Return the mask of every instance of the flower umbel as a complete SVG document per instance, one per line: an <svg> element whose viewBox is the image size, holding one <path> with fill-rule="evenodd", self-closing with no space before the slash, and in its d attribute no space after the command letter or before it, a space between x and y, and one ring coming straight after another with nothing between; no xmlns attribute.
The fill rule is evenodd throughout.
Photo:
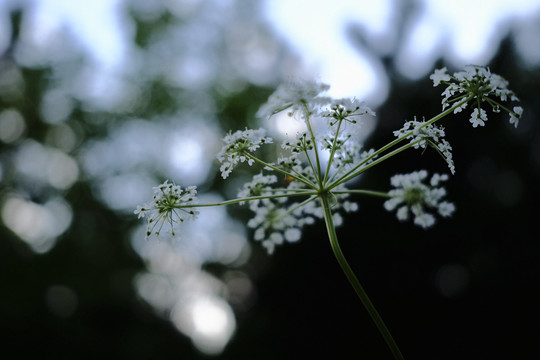
<svg viewBox="0 0 540 360"><path fill-rule="evenodd" d="M238 192L238 197L243 198L256 197L271 194L272 187L271 189L270 185L277 182L277 177L274 175L264 175L261 173L253 177L252 181L245 183L242 190ZM255 200L251 200L251 204L257 204L261 201L265 202L270 200L268 199ZM240 202L241 205L245 202Z"/></svg>
<svg viewBox="0 0 540 360"><path fill-rule="evenodd" d="M304 224L309 224L315 221L309 217L305 218L297 216L289 211L285 206L285 200L279 201L272 201L265 203L253 203L249 208L255 212L255 217L250 220L247 224L250 228L254 229L254 239L261 242L269 254L273 253L276 245L282 245L284 241L291 242L299 241L301 237L301 229Z"/></svg>
<svg viewBox="0 0 540 360"><path fill-rule="evenodd" d="M445 132L443 127L427 123L424 121L419 121L415 120L406 122L400 130L394 131L394 135L399 138L404 138L408 139L415 149L421 148L425 149L427 144L434 149L445 159L452 174L455 174L455 168L452 153L452 148L449 142L444 139Z"/></svg>
<svg viewBox="0 0 540 360"><path fill-rule="evenodd" d="M467 65L464 71L454 73L453 75L448 75L446 67L437 70L429 77L433 80L434 86L444 83L447 87L442 94L443 98L442 102L443 110L448 107L468 99L455 109L454 113L459 112L467 106L469 100L473 100L475 108L471 115L470 121L473 127L484 126L487 119L487 114L485 110L481 108L484 103L490 104L493 112L498 112L502 109L510 114L510 123L517 126L523 110L521 107L515 107L511 110L500 103L505 102L509 99L513 101L519 101L514 92L508 89L508 81L496 74L491 73L490 69L485 67L472 65Z"/></svg>
<svg viewBox="0 0 540 360"><path fill-rule="evenodd" d="M217 159L223 164L220 168L221 174L224 179L227 178L237 164L243 162L247 161L250 166L256 161L248 155L255 151L263 144L272 143L272 139L265 136L266 131L263 129L252 130L254 129L246 129L242 131L239 130L233 133L229 132L224 139L225 144L217 155Z"/></svg>
<svg viewBox="0 0 540 360"><path fill-rule="evenodd" d="M167 223L170 227L170 234L174 237L176 234L175 227L187 219L194 219L199 213L191 206L197 203L196 190L196 186L191 186L184 189L177 185L170 183L166 180L163 184L153 188L154 195L152 202L137 207L134 213L138 214L138 218L147 218L146 239L154 237L159 238L162 228Z"/></svg>
<svg viewBox="0 0 540 360"><path fill-rule="evenodd" d="M365 114L376 115L365 103L355 98L346 98L344 99L332 100L328 106L320 111L320 115L330 119L330 125L333 126L337 123L344 120L355 125Z"/></svg>
<svg viewBox="0 0 540 360"><path fill-rule="evenodd" d="M411 212L414 216L414 223L423 228L427 228L435 225L435 217L427 211L429 210L434 211L443 217L449 217L455 210L455 206L451 203L441 200L446 194L446 190L442 187L436 187L443 181L448 180L448 175L433 174L429 185L423 184L428 175L426 169L408 174L399 174L392 177L390 183L396 188L387 192L391 198L384 203L385 210L392 211L398 207L396 215L400 221L408 220Z"/></svg>

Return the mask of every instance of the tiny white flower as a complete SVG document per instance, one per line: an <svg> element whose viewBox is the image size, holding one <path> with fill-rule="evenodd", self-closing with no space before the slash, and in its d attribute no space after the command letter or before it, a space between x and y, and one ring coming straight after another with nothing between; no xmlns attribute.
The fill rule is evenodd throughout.
<svg viewBox="0 0 540 360"><path fill-rule="evenodd" d="M269 239L268 240L264 240L262 243L263 246L267 249L267 253L270 255L272 255L275 251L275 243Z"/></svg>
<svg viewBox="0 0 540 360"><path fill-rule="evenodd" d="M297 228L290 228L286 230L285 229L284 235L285 239L289 242L296 242L300 240L301 236L301 230Z"/></svg>
<svg viewBox="0 0 540 360"><path fill-rule="evenodd" d="M394 192L389 200L385 201L383 205L386 210L389 211L390 211L394 210L397 206L403 202L403 198L400 196L396 196L399 194L396 192Z"/></svg>
<svg viewBox="0 0 540 360"><path fill-rule="evenodd" d="M419 213L414 215L416 215L414 221L415 224L420 226L425 229L430 227L434 225L435 224L435 220L434 216L428 213L424 213L423 212Z"/></svg>
<svg viewBox="0 0 540 360"><path fill-rule="evenodd" d="M405 221L408 220L409 216L409 209L407 206L403 206L399 208L396 214L397 218L401 221Z"/></svg>
<svg viewBox="0 0 540 360"><path fill-rule="evenodd" d="M448 175L446 174L437 174L437 173L433 175L430 181L430 185L434 187L438 186L441 182L446 181L449 179Z"/></svg>
<svg viewBox="0 0 540 360"><path fill-rule="evenodd" d="M440 69L436 69L433 74L429 77L433 82L434 83L434 87L438 86L441 82L441 81L445 81L446 82L451 80L451 76L447 73L447 69L448 68L444 67Z"/></svg>
<svg viewBox="0 0 540 360"><path fill-rule="evenodd" d="M438 206L438 212L441 216L446 217L448 217L452 215L455 210L455 205L452 203L451 203L444 201L445 202L441 202Z"/></svg>
<svg viewBox="0 0 540 360"><path fill-rule="evenodd" d="M144 204L146 205L138 205L135 211L134 210L134 214L138 215L138 219L144 218L146 214L150 209L152 205Z"/></svg>
<svg viewBox="0 0 540 360"><path fill-rule="evenodd" d="M485 111L486 110L475 108L473 112L469 121L473 124L471 125L476 128L478 125L483 126L485 125L485 121L487 121L487 115Z"/></svg>
<svg viewBox="0 0 540 360"><path fill-rule="evenodd" d="M513 108L513 113L510 113L510 121L509 119L510 124L515 124L513 125L517 128L523 112L523 108L519 106L517 106Z"/></svg>
<svg viewBox="0 0 540 360"><path fill-rule="evenodd" d="M283 244L284 240L284 238L282 234L278 232L274 232L270 234L269 240L276 245L280 245Z"/></svg>
<svg viewBox="0 0 540 360"><path fill-rule="evenodd" d="M343 207L346 212L354 212L358 210L358 204L353 202L346 201L343 203Z"/></svg>

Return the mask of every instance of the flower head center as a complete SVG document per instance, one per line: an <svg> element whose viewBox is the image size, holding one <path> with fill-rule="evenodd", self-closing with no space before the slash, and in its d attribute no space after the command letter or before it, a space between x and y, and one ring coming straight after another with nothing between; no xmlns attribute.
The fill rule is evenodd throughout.
<svg viewBox="0 0 540 360"><path fill-rule="evenodd" d="M425 190L418 187L411 187L413 188L406 189L404 196L404 200L407 204L411 205L419 203L421 203L425 197Z"/></svg>

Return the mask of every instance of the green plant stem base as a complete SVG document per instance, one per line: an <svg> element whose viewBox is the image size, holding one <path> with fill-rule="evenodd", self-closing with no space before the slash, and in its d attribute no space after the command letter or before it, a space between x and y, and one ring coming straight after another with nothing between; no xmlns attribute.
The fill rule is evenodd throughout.
<svg viewBox="0 0 540 360"><path fill-rule="evenodd" d="M329 202L327 193L320 193L319 197L321 201L324 212L325 221L330 242L332 249L337 260L344 273L360 299L365 308L368 312L391 351L395 359L405 360L403 356L387 327L365 291L347 261L339 245L335 228L333 221L330 203Z"/></svg>

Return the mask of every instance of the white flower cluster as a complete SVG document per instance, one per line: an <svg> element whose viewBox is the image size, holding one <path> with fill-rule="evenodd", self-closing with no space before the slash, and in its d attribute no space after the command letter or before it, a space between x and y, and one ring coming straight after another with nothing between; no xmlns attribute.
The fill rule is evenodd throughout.
<svg viewBox="0 0 540 360"><path fill-rule="evenodd" d="M510 114L510 123L517 127L523 112L523 107L516 106L511 110L504 106L498 101L493 98L497 98L504 102L510 99L513 101L519 101L514 92L508 89L508 82L503 78L496 74L492 74L488 68L480 66L469 65L465 67L464 71L454 73L453 75L448 75L446 67L438 69L430 76L435 87L442 83L448 86L443 93L443 110L460 102L471 96L474 101L477 105L473 111L469 120L474 127L484 126L487 119L487 114L485 110L481 108L482 103L487 102L492 108L493 112L500 112L501 108ZM467 101L453 111L456 113L467 107Z"/></svg>
<svg viewBox="0 0 540 360"><path fill-rule="evenodd" d="M238 198L245 199L252 197L268 196L268 198L249 200L249 209L254 212L254 217L247 222L248 227L254 230L254 240L261 242L269 254L273 253L276 247L286 242L295 242L300 240L303 227L314 223L316 219L324 218L324 212L313 191L307 190L305 184L295 179L286 180L286 182L280 182L274 174L267 175L260 173L253 176L252 180L245 184L238 194ZM352 212L358 209L357 204L347 200L349 194L332 194L333 220L336 227L344 223L339 212ZM295 174L311 181L316 182L309 167L296 162L297 157L293 154ZM296 194L302 201L293 201L287 194ZM336 190L341 191L346 190L345 186L340 186ZM306 194L302 195L305 189ZM241 204L246 203L242 200Z"/></svg>
<svg viewBox="0 0 540 360"><path fill-rule="evenodd" d="M228 133L224 139L224 144L217 157L221 164L221 176L226 179L237 165L244 162L251 166L258 163L264 172L257 174L241 188L236 199L205 206L248 203L255 216L246 224L254 231L254 237L271 253L281 244L300 240L303 227L313 223L317 219L325 218L329 226L338 226L344 221L339 213L357 211L357 204L348 200L349 194L378 196L387 198L383 206L389 211L396 210L397 218L402 221L414 216L414 223L426 229L435 224L435 213L447 218L456 210L453 204L443 200L447 192L440 184L448 179L448 175L433 174L427 185L428 173L424 170L391 177L392 190L385 192L358 189L350 191L344 186L368 169L410 147L424 149L430 145L446 160L452 175L455 171L451 145L445 139L445 129L435 123L453 111L457 113L463 110L469 102L475 104L470 119L473 127L484 126L487 119L487 113L481 106L487 103L495 113L504 110L510 114L510 123L517 126L524 110L520 106L510 110L499 103L509 100L518 100L514 93L508 89L506 80L480 66L469 66L463 71L449 75L446 68L436 70L430 77L436 86L442 84L447 86L443 93L443 112L428 121L406 121L402 128L393 132L397 139L377 150L362 151L360 131L364 118L376 114L362 102L354 98L335 100L321 95L329 86L313 82L291 83L280 85L256 114L263 121L283 110L305 122L305 130L296 134L294 139L285 141L280 145L283 151L274 162L261 159L255 152L264 144L273 143L272 138L267 137L264 129L246 129ZM186 219L197 216L196 193L196 187L183 188L166 182L154 189L154 201L138 207L135 213L148 219L147 236L159 236L164 224L170 225L173 236L175 227ZM403 141L410 144L391 150L394 146Z"/></svg>
<svg viewBox="0 0 540 360"><path fill-rule="evenodd" d="M290 116L296 114L305 121L309 123L306 131L297 133L295 139L282 142L282 149L289 150L294 154L305 154L308 158L313 155L314 147L320 144L319 151L323 150L332 153L332 168L342 170L347 165L351 167L363 160L360 153L362 146L358 141L358 133L363 117L376 115L365 103L355 98L334 99L322 96L321 93L329 89L328 85L312 82L293 82L281 84L257 113L258 118L266 119L279 112L287 109ZM279 165L290 170L300 161L295 157L282 157L277 160Z"/></svg>
<svg viewBox="0 0 540 360"><path fill-rule="evenodd" d="M400 174L396 175L391 178L391 183L395 188L388 192L390 199L385 202L384 206L386 210L391 211L397 209L397 218L401 221L408 220L411 213L414 215L414 223L423 228L427 228L433 226L435 222L435 217L427 210L433 210L443 217L450 217L455 210L455 206L451 203L441 200L446 194L446 190L442 187L438 187L440 183L448 179L448 175L434 174L431 178L429 185L423 184L428 175L426 169L408 174Z"/></svg>
<svg viewBox="0 0 540 360"><path fill-rule="evenodd" d="M361 162L363 158L361 153L362 145L356 141L352 140L349 134L345 139L338 138L333 144L329 141L329 137L324 139L328 150L331 150L333 146L335 153L332 164L338 170L342 169L344 170L357 164Z"/></svg>
<svg viewBox="0 0 540 360"><path fill-rule="evenodd" d="M250 209L255 213L254 217L248 221L247 225L254 230L254 240L261 242L270 255L274 252L276 247L286 242L296 242L300 240L303 227L314 223L316 219L322 219L324 216L324 211L316 198L312 196L311 201L290 203L288 199L284 197L282 198L264 199L264 201L251 201L249 204ZM343 222L342 217L338 211L351 212L358 210L357 204L346 200L349 194L339 194L334 197L333 218L334 226L340 226ZM288 186L294 189L298 186L298 182L291 182Z"/></svg>
<svg viewBox="0 0 540 360"><path fill-rule="evenodd" d="M320 116L322 116L330 119L330 125L332 126L344 120L352 124L356 124L367 114L375 116L375 114L365 103L355 98L346 98L342 99L337 99L333 100L326 106L321 109Z"/></svg>
<svg viewBox="0 0 540 360"><path fill-rule="evenodd" d="M272 138L265 136L266 133L264 129L246 129L242 131L240 130L233 133L229 132L224 139L225 144L217 155L217 159L223 164L220 168L221 174L224 179L227 178L237 164L247 161L250 166L253 165L254 161L248 154L254 152L263 144L272 143Z"/></svg>
<svg viewBox="0 0 540 360"><path fill-rule="evenodd" d="M278 200L256 203L254 202L250 203L250 209L255 212L255 216L248 221L247 225L254 230L254 240L263 242L261 243L267 250L269 254L273 253L277 245L281 245L285 242L295 242L300 240L301 236L301 230L304 225L313 223L314 219L309 216L301 216L301 210L294 212L290 212L294 205L287 208L285 197Z"/></svg>
<svg viewBox="0 0 540 360"><path fill-rule="evenodd" d="M250 209L256 214L247 225L254 230L254 238L262 243L271 254L275 247L285 242L299 241L303 225L314 223L315 219L324 217L324 212L313 191L313 186L318 187L322 182L321 176L325 175L324 169L318 168L317 152L326 151L332 155L331 161L333 168L339 170L334 172L334 176L346 167L351 168L373 154L373 152L361 152L361 145L354 134L360 126L364 116L374 115L373 111L362 102L354 98L333 100L319 95L330 87L326 85L310 82L290 83L279 86L257 113L258 117L265 119L281 111L287 110L290 117L294 114L306 122L306 131L297 133L295 138L282 143L281 148L291 153L278 158L277 163L273 164L291 175L286 177L287 182L282 190L272 189L270 185L276 185L276 178L268 175L255 175L252 181L245 185L238 195L242 197L265 195L294 194L304 190L311 191L311 195L304 195L305 202L294 202L289 198L272 198L250 201ZM358 205L347 200L348 194L330 194L332 200L333 222L337 226L343 222L339 211L356 211ZM333 190L344 191L346 187L340 185Z"/></svg>
<svg viewBox="0 0 540 360"><path fill-rule="evenodd" d="M176 236L175 227L187 219L194 219L199 213L191 206L197 203L197 191L195 186L191 186L184 189L177 185L168 182L168 180L162 184L153 188L153 201L137 207L134 213L138 215L138 218L147 218L146 238L154 237L159 238L163 226L166 222L170 227L171 236Z"/></svg>
<svg viewBox="0 0 540 360"><path fill-rule="evenodd" d="M455 174L455 168L452 153L452 148L449 142L444 138L445 134L444 128L441 126L436 126L432 124L428 124L424 121L417 121L416 119L411 121L407 121L401 129L393 132L396 137L400 138L405 137L410 140L410 143L414 143L414 148L416 149L420 148L425 149L427 145L433 147L446 161L452 174Z"/></svg>
<svg viewBox="0 0 540 360"><path fill-rule="evenodd" d="M248 182L243 185L243 189L238 192L238 197L241 198L257 197L258 196L268 195L272 189L270 185L277 182L277 177L274 175L263 175L261 172L253 177L252 181ZM259 201L266 203L270 200L268 199L256 199L251 201L250 203L258 205ZM243 201L239 204L244 204L245 202Z"/></svg>
<svg viewBox="0 0 540 360"><path fill-rule="evenodd" d="M329 85L324 84L311 81L303 81L301 82L290 82L279 85L275 92L270 96L267 102L262 106L260 108L256 115L260 119L265 120L275 114L284 110L289 109L288 114L291 116L297 111L303 112L305 107L313 106L319 102L324 102L326 98L318 96L323 92L329 89Z"/></svg>
<svg viewBox="0 0 540 360"><path fill-rule="evenodd" d="M278 166L284 169L291 170L293 170L297 172L301 172L302 170L301 162L299 158L297 153L293 153L292 155L283 157L283 156L278 158L277 163ZM286 144L288 142L284 142L282 146L282 148L286 149L290 146Z"/></svg>
<svg viewBox="0 0 540 360"><path fill-rule="evenodd" d="M296 135L296 140L293 142L289 140L285 140L282 144L282 149L291 151L296 154L313 150L314 146L313 142L309 134L304 132L305 133L300 133Z"/></svg>
<svg viewBox="0 0 540 360"><path fill-rule="evenodd" d="M280 198L269 198L250 200L249 207L256 215L248 221L247 226L254 229L254 239L261 242L270 255L274 252L276 246L282 244L286 241L293 242L300 240L302 227L307 224L312 224L315 220L310 216L306 216L296 203L291 205L287 205L288 200L285 196ZM266 175L259 173L253 177L251 181L245 184L238 194L238 198L245 198L262 196L267 195L281 195L286 193L286 189L276 190L270 186L278 182L276 175ZM286 185L290 188L297 188L298 184L294 181ZM241 204L246 203L242 200Z"/></svg>

